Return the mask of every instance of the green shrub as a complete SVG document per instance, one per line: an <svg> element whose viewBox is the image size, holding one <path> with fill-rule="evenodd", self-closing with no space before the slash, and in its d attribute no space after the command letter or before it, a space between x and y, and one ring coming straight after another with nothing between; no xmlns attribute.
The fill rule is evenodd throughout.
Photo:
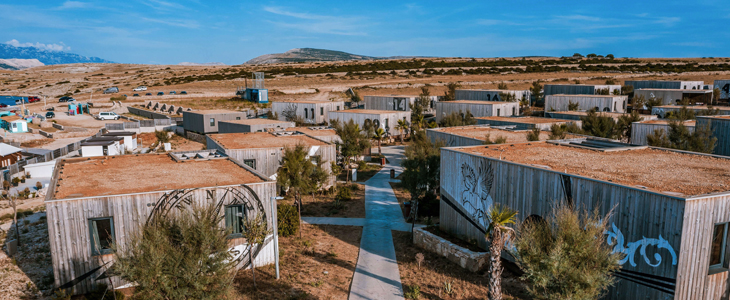
<svg viewBox="0 0 730 300"><path fill-rule="evenodd" d="M540 134L541 132L539 128L535 127L535 128L527 132L527 140L530 141L539 141L540 139Z"/></svg>
<svg viewBox="0 0 730 300"><path fill-rule="evenodd" d="M156 129L155 134L156 137L160 143L165 143L169 142L169 140L168 133L165 131L157 131Z"/></svg>
<svg viewBox="0 0 730 300"><path fill-rule="evenodd" d="M364 171L364 170L368 169L369 166L368 166L367 162L361 160L357 162L358 166L358 170Z"/></svg>
<svg viewBox="0 0 730 300"><path fill-rule="evenodd" d="M343 186L341 186L338 190L336 197L335 195L335 200L338 201L349 201L353 198L352 197L351 189L347 187Z"/></svg>
<svg viewBox="0 0 730 300"><path fill-rule="evenodd" d="M406 286L406 287L408 291L406 293L405 291L404 297L407 299L419 299L420 295L420 287L417 285L409 285L411 286Z"/></svg>
<svg viewBox="0 0 730 300"><path fill-rule="evenodd" d="M277 215L278 234L283 237L287 237L296 234L299 229L299 221L297 209L293 206L284 204L277 206Z"/></svg>
<svg viewBox="0 0 730 300"><path fill-rule="evenodd" d="M98 284L94 290L88 293L83 296L86 300L114 300L112 299L121 300L125 300L125 295L120 291L116 289L113 293L107 290L107 284Z"/></svg>

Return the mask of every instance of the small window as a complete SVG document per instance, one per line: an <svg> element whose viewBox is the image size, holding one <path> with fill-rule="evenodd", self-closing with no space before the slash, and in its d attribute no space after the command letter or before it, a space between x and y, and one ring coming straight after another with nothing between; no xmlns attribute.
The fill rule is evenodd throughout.
<svg viewBox="0 0 730 300"><path fill-rule="evenodd" d="M320 107L320 115L323 116L324 114L324 108L322 107Z"/></svg>
<svg viewBox="0 0 730 300"><path fill-rule="evenodd" d="M236 205L230 205L225 207L225 224L226 228L231 233L231 237L242 237L242 231L245 215L245 207L241 204Z"/></svg>
<svg viewBox="0 0 730 300"><path fill-rule="evenodd" d="M305 119L309 118L308 117L308 111L305 107L304 111L305 115Z"/></svg>
<svg viewBox="0 0 730 300"><path fill-rule="evenodd" d="M340 110L340 106L336 106L336 110L339 111Z"/></svg>
<svg viewBox="0 0 730 300"><path fill-rule="evenodd" d="M314 108L311 108L311 117L314 118L315 118L315 112Z"/></svg>
<svg viewBox="0 0 730 300"><path fill-rule="evenodd" d="M210 126L215 126L215 120L214 118L210 118Z"/></svg>
<svg viewBox="0 0 730 300"><path fill-rule="evenodd" d="M241 117L236 117L236 120L241 120Z"/></svg>
<svg viewBox="0 0 730 300"><path fill-rule="evenodd" d="M256 169L256 160L254 159L244 159L244 164L254 169Z"/></svg>
<svg viewBox="0 0 730 300"><path fill-rule="evenodd" d="M512 116L515 116L516 114L516 108L514 107L512 107Z"/></svg>
<svg viewBox="0 0 730 300"><path fill-rule="evenodd" d="M385 128L389 128L389 119L387 118L383 121L385 121Z"/></svg>
<svg viewBox="0 0 730 300"><path fill-rule="evenodd" d="M497 116L500 116L500 110L498 107L497 112Z"/></svg>
<svg viewBox="0 0 730 300"><path fill-rule="evenodd" d="M729 235L730 233L728 229L730 223L722 223L718 224L715 224L712 237L709 267L710 274L712 274L727 271L729 266L728 264L729 254L727 245L730 239Z"/></svg>
<svg viewBox="0 0 730 300"><path fill-rule="evenodd" d="M617 111L616 107L616 103L614 101L613 105L614 103L613 107L613 111L616 112Z"/></svg>
<svg viewBox="0 0 730 300"><path fill-rule="evenodd" d="M91 248L92 255L110 254L112 251L111 246L115 240L114 226L112 217L107 217L105 218L97 218L89 220Z"/></svg>

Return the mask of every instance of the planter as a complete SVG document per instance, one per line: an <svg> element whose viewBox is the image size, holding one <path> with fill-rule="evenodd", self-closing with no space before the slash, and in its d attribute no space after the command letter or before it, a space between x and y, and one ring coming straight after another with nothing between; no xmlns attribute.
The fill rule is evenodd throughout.
<svg viewBox="0 0 730 300"><path fill-rule="evenodd" d="M24 183L26 182L26 181L24 177L20 179L22 180L19 182Z"/></svg>
<svg viewBox="0 0 730 300"><path fill-rule="evenodd" d="M467 269L473 272L477 272L487 265L489 260L489 252L475 252L452 243L445 239L431 233L422 228L415 228L413 234L413 242L418 246L429 251L436 253L461 266L462 268Z"/></svg>
<svg viewBox="0 0 730 300"><path fill-rule="evenodd" d="M12 183L14 187L16 187L20 184L18 182L14 182Z"/></svg>
<svg viewBox="0 0 730 300"><path fill-rule="evenodd" d="M31 175L30 174L26 174L26 178L29 179L31 178Z"/></svg>

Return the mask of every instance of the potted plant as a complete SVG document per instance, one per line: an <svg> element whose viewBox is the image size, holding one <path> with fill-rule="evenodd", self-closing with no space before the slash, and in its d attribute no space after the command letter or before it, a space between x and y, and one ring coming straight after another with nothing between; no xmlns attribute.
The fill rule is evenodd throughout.
<svg viewBox="0 0 730 300"><path fill-rule="evenodd" d="M26 173L26 178L29 179L31 178L31 174L30 173Z"/></svg>
<svg viewBox="0 0 730 300"><path fill-rule="evenodd" d="M36 186L36 189L39 190L43 188L43 185L38 181L35 186Z"/></svg>
<svg viewBox="0 0 730 300"><path fill-rule="evenodd" d="M26 180L25 177L20 177L20 181L21 183L25 183Z"/></svg>
<svg viewBox="0 0 730 300"><path fill-rule="evenodd" d="M20 179L18 177L14 177L12 180L12 183L14 187L17 187L20 182Z"/></svg>
<svg viewBox="0 0 730 300"><path fill-rule="evenodd" d="M4 190L9 190L11 186L11 182L7 181L4 180L3 182L3 186Z"/></svg>

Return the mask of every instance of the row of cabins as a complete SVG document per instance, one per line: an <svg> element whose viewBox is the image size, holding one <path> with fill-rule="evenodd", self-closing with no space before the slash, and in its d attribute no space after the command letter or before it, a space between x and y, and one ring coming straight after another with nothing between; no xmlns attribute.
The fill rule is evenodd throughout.
<svg viewBox="0 0 730 300"><path fill-rule="evenodd" d="M80 157L92 157L112 155L120 155L134 151L138 147L137 132L118 131L116 132L108 132L101 135L92 137L83 141L80 145Z"/></svg>

